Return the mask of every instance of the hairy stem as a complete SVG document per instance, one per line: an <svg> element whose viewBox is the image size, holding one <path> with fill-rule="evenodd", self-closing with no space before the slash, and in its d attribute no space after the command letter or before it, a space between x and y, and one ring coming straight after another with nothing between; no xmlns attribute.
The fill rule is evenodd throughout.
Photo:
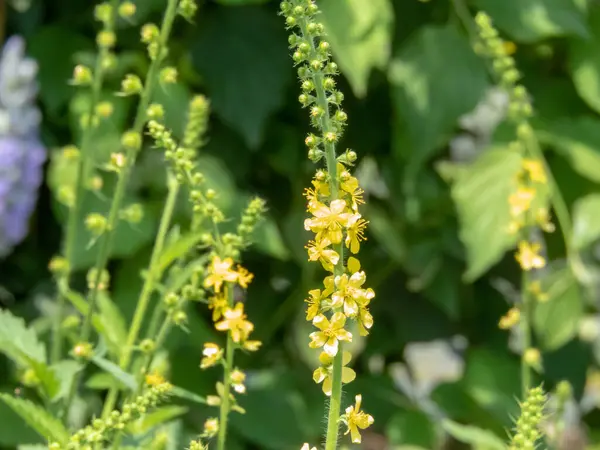
<svg viewBox="0 0 600 450"><path fill-rule="evenodd" d="M224 386L221 400L218 438L217 445L217 450L225 450L225 446L227 434L227 428L228 416L230 412L231 373L233 369L234 354L235 350L234 343L231 337L231 332L228 332L226 346L226 355L224 368L223 383ZM227 284L226 288L229 308L233 306L233 286Z"/></svg>
<svg viewBox="0 0 600 450"><path fill-rule="evenodd" d="M76 247L77 233L81 208L85 191L85 179L90 169L91 158L90 151L93 141L93 134L94 128L91 123L95 114L95 108L99 102L106 71L104 62L110 50L105 47L100 47L95 62L93 83L91 89L91 99L87 114L89 121L88 125L83 129L75 186L74 204L69 208L63 252L67 263L67 272L63 275L66 290L61 288L58 293L58 309L53 324L51 344L51 362L57 362L62 356L62 349L63 337L61 333L61 325L67 300L65 294L70 288L71 268L73 264ZM112 32L116 18L119 0L111 0L111 18L105 27L106 31Z"/></svg>
<svg viewBox="0 0 600 450"><path fill-rule="evenodd" d="M89 309L79 335L79 342L86 342L91 336L91 324L99 291L98 287L100 283L102 273L106 268L114 231L116 227L129 176L137 155L137 150L129 147L126 152L126 164L119 175L108 218L106 232L100 237L98 254L95 267L96 275L93 287L88 295ZM145 82L144 87L137 110L132 130L141 134L146 120L146 112L150 102L163 57L158 56L152 60ZM178 0L168 0L167 8L164 15L160 33L158 55L164 55L166 46L177 11ZM66 404L67 410L74 397L80 377L81 371L73 378Z"/></svg>
<svg viewBox="0 0 600 450"><path fill-rule="evenodd" d="M529 272L526 270L522 270L521 294L522 302L522 308L520 321L522 336L522 346L523 348L521 356L521 372L522 394L522 398L525 399L532 385L531 384L531 366L525 361L525 353L531 346L531 297L528 290L529 282Z"/></svg>

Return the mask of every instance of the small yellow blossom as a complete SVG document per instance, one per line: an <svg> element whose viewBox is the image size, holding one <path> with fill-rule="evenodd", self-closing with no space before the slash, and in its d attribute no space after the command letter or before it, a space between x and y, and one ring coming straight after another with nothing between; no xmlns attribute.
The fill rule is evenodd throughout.
<svg viewBox="0 0 600 450"><path fill-rule="evenodd" d="M536 193L535 189L521 186L509 198L510 212L513 217L518 217L529 209L534 198Z"/></svg>
<svg viewBox="0 0 600 450"><path fill-rule="evenodd" d="M317 368L313 373L313 379L317 384L323 382L322 389L325 395L331 396L332 390L332 386L333 358L324 352L322 352L319 357L321 367ZM342 368L342 382L346 384L351 382L355 379L356 375L355 371L347 366L351 359L351 353L347 351L343 351L342 360L343 367Z"/></svg>
<svg viewBox="0 0 600 450"><path fill-rule="evenodd" d="M523 361L528 365L532 367L539 367L542 360L540 351L536 348L531 347L524 350L523 356Z"/></svg>
<svg viewBox="0 0 600 450"><path fill-rule="evenodd" d="M238 272L232 270L233 262L232 258L226 258L222 261L218 256L214 256L208 269L209 273L204 282L204 287L208 288L212 287L216 293L220 293L223 282L235 282L238 278Z"/></svg>
<svg viewBox="0 0 600 450"><path fill-rule="evenodd" d="M360 242L366 239L364 235L364 231L366 226L368 222L361 218L361 214L355 214L350 217L347 226L347 232L345 240L345 244L347 248L349 248L351 252L355 254L359 252L360 246Z"/></svg>
<svg viewBox="0 0 600 450"><path fill-rule="evenodd" d="M521 241L518 245L518 251L515 257L519 263L522 269L528 271L534 269L540 269L544 267L546 263L545 258L538 254L542 246L538 243L531 243L531 244L526 241Z"/></svg>
<svg viewBox="0 0 600 450"><path fill-rule="evenodd" d="M361 307L358 318L359 333L361 336L365 336L369 334L369 330L373 325L373 317L370 312L366 307Z"/></svg>
<svg viewBox="0 0 600 450"><path fill-rule="evenodd" d="M354 212L358 212L358 206L365 203L363 197L364 192L359 186L357 178L350 176L339 184L341 189L347 193L350 197L351 207ZM344 173L343 171L340 173Z"/></svg>
<svg viewBox="0 0 600 450"><path fill-rule="evenodd" d="M331 241L327 239L323 239L319 241L309 241L308 246L304 247L308 250L309 261L320 261L325 270L332 272L334 267L339 262L339 254L335 250L328 248L331 244Z"/></svg>
<svg viewBox="0 0 600 450"><path fill-rule="evenodd" d="M309 304L306 313L306 321L312 321L320 311L321 307L321 302L325 299L322 294L321 290L317 289L309 290L309 298L304 301Z"/></svg>
<svg viewBox="0 0 600 450"><path fill-rule="evenodd" d="M205 422L203 428L203 432L202 437L210 438L214 437L218 433L219 427L219 422L217 418L208 418Z"/></svg>
<svg viewBox="0 0 600 450"><path fill-rule="evenodd" d="M506 330L511 328L518 324L520 319L520 311L517 307L512 307L506 314L506 315L501 318L498 325L500 329Z"/></svg>
<svg viewBox="0 0 600 450"><path fill-rule="evenodd" d="M371 288L367 289L361 289L366 280L366 276L364 271L353 273L349 278L347 274L335 277L335 285L337 290L332 295L332 305L334 308L343 307L344 314L348 317L353 318L357 316L360 307L367 307L371 300L376 295Z"/></svg>
<svg viewBox="0 0 600 450"><path fill-rule="evenodd" d="M332 315L331 321L322 314L317 315L313 320L313 325L320 330L310 334L311 341L309 345L312 348L322 348L329 356L333 357L337 354L339 346L339 341L352 341L352 334L344 328L346 317L343 313L339 312Z"/></svg>
<svg viewBox="0 0 600 450"><path fill-rule="evenodd" d="M217 364L221 359L223 355L223 351L217 344L211 343L205 343L204 348L202 353L204 357L202 359L200 365L201 369L205 369L213 366Z"/></svg>
<svg viewBox="0 0 600 450"><path fill-rule="evenodd" d="M343 229L347 224L351 214L346 212L347 206L344 200L338 199L331 202L329 207L321 203L317 203L310 211L314 217L305 220L305 229L315 232L316 236L315 240L319 241L323 239L328 239L332 244L336 244L342 242L343 233Z"/></svg>
<svg viewBox="0 0 600 450"><path fill-rule="evenodd" d="M252 280L253 280L254 276L253 274L243 267L238 265L237 269L238 279L237 278L238 283L242 288L246 289Z"/></svg>
<svg viewBox="0 0 600 450"><path fill-rule="evenodd" d="M245 320L247 316L244 313L244 303L238 302L233 309L229 308L224 312L223 316L224 316L223 320L215 324L215 328L220 331L224 331L229 330L233 341L239 343L246 340L249 334L254 329L254 325L250 321Z"/></svg>
<svg viewBox="0 0 600 450"><path fill-rule="evenodd" d="M156 372L148 373L145 377L145 381L146 385L151 386L156 386L161 385L166 382L166 380L160 373Z"/></svg>
<svg viewBox="0 0 600 450"><path fill-rule="evenodd" d="M538 160L528 159L524 159L522 164L529 177L531 181L538 183L543 184L547 183L547 178L545 170L543 164Z"/></svg>
<svg viewBox="0 0 600 450"><path fill-rule="evenodd" d="M345 434L351 433L351 439L353 443L361 443L361 437L359 429L366 429L375 422L372 416L360 410L362 398L360 394L355 397L356 402L354 406L350 406L344 411L346 412L345 416L348 429Z"/></svg>
<svg viewBox="0 0 600 450"><path fill-rule="evenodd" d="M245 340L243 344L243 348L248 351L257 351L260 347L262 344L262 342L257 340Z"/></svg>
<svg viewBox="0 0 600 450"><path fill-rule="evenodd" d="M220 319L225 311L228 307L228 300L224 295L220 294L209 298L208 304L208 308L213 310L212 318L213 322L215 322Z"/></svg>
<svg viewBox="0 0 600 450"><path fill-rule="evenodd" d="M246 388L244 384L246 377L245 373L238 369L234 369L231 373L230 378L232 385L233 389L238 393L242 394L246 392Z"/></svg>

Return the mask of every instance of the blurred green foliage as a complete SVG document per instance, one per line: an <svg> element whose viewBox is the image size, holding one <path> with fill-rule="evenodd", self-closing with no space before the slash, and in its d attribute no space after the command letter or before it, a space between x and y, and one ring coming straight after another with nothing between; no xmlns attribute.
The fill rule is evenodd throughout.
<svg viewBox="0 0 600 450"><path fill-rule="evenodd" d="M583 290L564 265L564 247L559 233L546 236L549 256L555 263L542 280L551 299L537 310L534 322L537 344L543 352L544 370L539 376L549 390L562 378L572 382L577 397L596 403L589 388L584 392L587 369L598 366L600 330L579 339L581 324L596 313L599 298L596 290L600 205L600 5L588 0L475 0L467 4L440 0L319 0L334 53L340 67L350 125L340 148L351 147L361 156L357 171L369 199L363 215L370 221L370 234L361 258L377 296L372 306L376 324L370 337L352 343L357 381L347 386L346 399L361 391L375 422L363 448L429 449L461 447L444 438L448 432L479 450L495 449L517 407L514 399L519 390L518 357L509 349L509 335L497 328L498 319L508 308L519 285L519 268L505 251L514 245L502 231L510 220L505 211L507 187L516 165L502 152L509 133L502 125L491 138L494 149L480 148L473 164L458 160L450 150L450 141L461 132L458 120L477 106L492 83L483 62L472 52L468 31L452 4L488 11L507 39L516 43L516 58L535 101L535 128L574 218L573 244L582 254L588 278ZM309 184L312 169L303 145L309 117L297 104L298 89L276 0L207 0L202 4L194 27L176 28L170 59L179 69L182 84L156 93L166 107L167 124L180 136L190 93L204 92L215 109L200 167L218 193L227 216L238 216L250 195L259 194L268 201L269 213L244 261L256 277L248 293L247 312L256 325L256 337L266 343L258 354L239 363L248 369L248 394L240 401L248 414L233 417L230 449L297 449L305 441L317 442L323 427L323 395L311 379L315 355L307 349L309 325L303 321L304 295L319 282L319 274L306 262L303 188ZM39 60L44 141L52 150L71 143L78 133L77 116L89 100L67 84L74 65L93 59L93 3L74 0L35 0L24 14L9 10L7 32L25 35L30 54ZM53 156L48 166L47 179L28 240L0 265L0 282L9 293L1 299L46 333L52 311L44 300L54 294L46 263L58 250L65 212L49 194L72 168ZM165 193L163 157L149 147L143 150L129 193L131 202L142 201L147 215L139 225L117 230L112 257L112 298L127 319L132 315ZM189 334L175 333L169 343L172 380L176 385L202 396L212 388L216 375L198 370L202 344L214 336L206 311L199 307L190 317ZM119 35L120 57L104 94L111 99L124 72L145 73L147 63L135 28L120 28ZM445 379L445 360L421 361L421 370L404 356L408 343L443 339L462 368L454 379ZM128 99L116 99L113 120L99 130L94 151L105 155L113 149L131 113ZM41 441L0 402L0 447ZM208 411L191 403L187 414L177 410L175 425L191 438L199 431ZM137 0L136 24L157 19L164 5L161 0ZM77 263L83 277L95 254L82 227ZM9 392L19 387L5 360L0 360L0 390ZM97 388L107 386L98 378L88 384L88 407L98 403ZM109 206L108 200L89 194L84 208L98 211ZM594 407L584 418L592 428L600 422ZM430 379L433 390L424 397L414 394ZM460 427L459 422L490 430L486 432ZM592 431L589 442L600 445L600 435ZM179 209L178 221L188 221L184 208ZM174 448L182 448L188 440L182 437ZM395 370L409 368L408 378Z"/></svg>

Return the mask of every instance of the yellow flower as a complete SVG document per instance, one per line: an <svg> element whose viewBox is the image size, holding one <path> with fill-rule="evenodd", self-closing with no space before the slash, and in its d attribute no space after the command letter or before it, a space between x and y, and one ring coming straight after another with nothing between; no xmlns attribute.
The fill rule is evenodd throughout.
<svg viewBox="0 0 600 450"><path fill-rule="evenodd" d="M257 351L260 347L262 344L262 342L257 340L245 340L243 344L243 348L248 351Z"/></svg>
<svg viewBox="0 0 600 450"><path fill-rule="evenodd" d="M322 389L325 395L331 396L332 390L332 386L333 358L322 351L319 357L322 366L316 369L313 373L313 379L317 384L323 382ZM351 382L355 379L356 375L355 371L348 367L344 367L351 361L351 353L343 350L342 363L343 364L342 371L342 382L346 384Z"/></svg>
<svg viewBox="0 0 600 450"><path fill-rule="evenodd" d="M246 388L244 384L246 376L244 372L243 372L238 369L234 369L231 373L230 378L232 385L233 389L238 393L242 394L246 392Z"/></svg>
<svg viewBox="0 0 600 450"><path fill-rule="evenodd" d="M244 303L238 302L233 309L229 308L223 313L224 318L222 321L215 324L215 328L220 331L224 331L229 330L233 341L239 343L246 340L249 334L254 329L254 325L250 321L245 320L247 316L244 313Z"/></svg>
<svg viewBox="0 0 600 450"><path fill-rule="evenodd" d="M313 320L313 325L320 330L310 334L311 341L309 345L312 348L322 348L329 355L333 357L337 354L339 346L339 341L352 341L352 334L344 328L346 317L343 313L339 312L332 315L331 322L322 314L317 315Z"/></svg>
<svg viewBox="0 0 600 450"><path fill-rule="evenodd" d="M549 298L548 294L544 292L543 292L540 280L533 280L535 281L531 281L527 289L539 302L546 302Z"/></svg>
<svg viewBox="0 0 600 450"><path fill-rule="evenodd" d="M222 261L218 256L214 256L208 269L209 273L204 282L204 287L206 288L213 287L216 293L220 293L223 282L235 282L238 278L238 274L236 271L232 270L233 262L232 258L226 258Z"/></svg>
<svg viewBox="0 0 600 450"><path fill-rule="evenodd" d="M320 204L320 197L329 197L330 193L329 186L327 182L320 181L314 178L312 181L314 188L309 188L305 189L304 195L308 201L308 205L307 207L309 211L317 207L318 204Z"/></svg>
<svg viewBox="0 0 600 450"><path fill-rule="evenodd" d="M350 217L347 226L347 233L346 237L345 242L346 247L350 249L351 252L355 254L359 252L360 246L360 241L366 240L364 233L365 228L368 222L361 218L360 214L355 214Z"/></svg>
<svg viewBox="0 0 600 450"><path fill-rule="evenodd" d="M506 314L506 315L501 318L498 325L500 329L506 330L511 328L518 324L520 319L520 311L517 307L512 307Z"/></svg>
<svg viewBox="0 0 600 450"><path fill-rule="evenodd" d="M205 422L203 428L203 432L202 437L210 438L214 437L218 433L219 427L219 422L217 418L208 418Z"/></svg>
<svg viewBox="0 0 600 450"><path fill-rule="evenodd" d="M314 289L309 291L310 298L304 301L309 304L306 313L306 321L312 321L320 311L321 303L325 298L322 293L319 289Z"/></svg>
<svg viewBox="0 0 600 450"><path fill-rule="evenodd" d="M513 217L518 217L530 208L532 202L535 196L536 191L532 188L522 187L521 185L509 198L510 212Z"/></svg>
<svg viewBox="0 0 600 450"><path fill-rule="evenodd" d="M153 372L148 374L145 376L145 381L146 385L153 386L157 386L162 384L166 382L166 380L162 375L157 372Z"/></svg>
<svg viewBox="0 0 600 450"><path fill-rule="evenodd" d="M347 205L344 200L338 199L332 201L329 207L321 203L317 203L314 208L309 210L314 217L305 220L305 229L315 232L316 236L315 240L319 241L323 239L328 239L331 243L336 244L341 242L343 235L342 229L346 226L351 213L346 212Z"/></svg>
<svg viewBox="0 0 600 450"><path fill-rule="evenodd" d="M246 268L243 267L238 265L237 270L238 280L237 278L238 283L242 288L246 289L251 281L253 280L254 276L253 274L249 272Z"/></svg>
<svg viewBox="0 0 600 450"><path fill-rule="evenodd" d="M360 394L355 397L356 405L347 407L345 411L346 420L348 429L345 434L351 433L351 439L353 443L361 443L361 437L359 429L365 429L372 425L374 421L373 417L360 410L362 398Z"/></svg>
<svg viewBox="0 0 600 450"><path fill-rule="evenodd" d="M522 269L528 271L534 269L539 269L544 267L546 263L545 258L538 254L542 246L538 243L533 243L531 244L525 241L521 241L518 245L518 251L515 257L519 263Z"/></svg>
<svg viewBox="0 0 600 450"><path fill-rule="evenodd" d="M219 294L220 295L214 296L209 298L208 308L213 310L212 318L213 322L215 322L220 319L225 311L228 307L228 302L227 298L223 295Z"/></svg>
<svg viewBox="0 0 600 450"><path fill-rule="evenodd" d="M336 290L332 296L332 307L337 308L343 306L344 313L347 317L354 318L359 312L360 306L366 307L375 295L373 289L362 289L362 286L366 280L366 276L364 271L353 273L349 278L347 274L335 277L335 281Z"/></svg>
<svg viewBox="0 0 600 450"><path fill-rule="evenodd" d="M341 189L347 193L350 197L352 210L357 213L359 204L364 204L363 196L364 192L359 186L358 180L354 177L350 176L340 183Z"/></svg>
<svg viewBox="0 0 600 450"><path fill-rule="evenodd" d="M221 359L223 354L223 350L216 344L212 343L205 343L202 353L204 357L201 359L200 368L205 369L213 366L217 364Z"/></svg>
<svg viewBox="0 0 600 450"><path fill-rule="evenodd" d="M373 317L369 311L366 307L361 307L358 319L359 333L361 336L365 336L369 334L369 330L373 325Z"/></svg>
<svg viewBox="0 0 600 450"><path fill-rule="evenodd" d="M529 177L533 182L544 184L547 183L547 178L545 170L543 164L538 160L528 159L524 159L522 165Z"/></svg>
<svg viewBox="0 0 600 450"><path fill-rule="evenodd" d="M324 269L331 272L333 271L333 267L339 262L339 254L335 250L328 248L331 243L328 239L323 239L316 242L310 240L308 246L304 247L308 250L309 261L320 261Z"/></svg>

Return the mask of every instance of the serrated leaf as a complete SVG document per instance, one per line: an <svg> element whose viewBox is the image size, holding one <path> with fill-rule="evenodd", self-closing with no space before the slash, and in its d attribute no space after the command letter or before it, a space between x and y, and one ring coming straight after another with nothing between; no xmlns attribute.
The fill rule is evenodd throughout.
<svg viewBox="0 0 600 450"><path fill-rule="evenodd" d="M452 187L451 193L457 209L460 225L460 237L466 248L467 256L467 269L464 275L465 280L473 281L501 259L506 250L515 244L516 236L508 233L508 227L511 220L508 199L516 187L515 177L521 169L522 156L505 148L496 148L484 153L460 175Z"/></svg>
<svg viewBox="0 0 600 450"><path fill-rule="evenodd" d="M571 35L577 35L583 37L589 36L585 17L572 0L504 0L500 2L493 0L477 0L475 3L478 8L490 14L496 26L505 31L516 41L531 42L551 37Z"/></svg>
<svg viewBox="0 0 600 450"><path fill-rule="evenodd" d="M463 443L470 444L474 450L506 450L506 444L497 436L490 431L473 426L461 424L445 418L442 422L442 426L446 432L459 441Z"/></svg>
<svg viewBox="0 0 600 450"><path fill-rule="evenodd" d="M208 89L214 111L232 128L240 132L249 146L254 148L261 144L268 117L283 104L286 85L291 81L291 66L286 45L287 39L279 18L264 8L249 6L244 6L237 8L216 8L214 14L201 26L192 51L193 64L203 77Z"/></svg>
<svg viewBox="0 0 600 450"><path fill-rule="evenodd" d="M578 200L575 204L573 210L573 227L572 244L575 249L580 250L585 248L595 242L600 236L600 194L590 194Z"/></svg>
<svg viewBox="0 0 600 450"><path fill-rule="evenodd" d="M585 116L572 119L568 118L554 121L540 126L536 131L537 135L541 142L559 152L570 162L573 169L583 176L594 182L600 183L600 121L593 117Z"/></svg>
<svg viewBox="0 0 600 450"><path fill-rule="evenodd" d="M27 423L31 427L41 436L49 441L55 441L61 443L68 441L70 435L61 422L44 409L28 400L11 396L7 394L0 394L0 399L5 403Z"/></svg>
<svg viewBox="0 0 600 450"><path fill-rule="evenodd" d="M441 26L424 26L400 49L391 62L388 78L393 86L393 99L396 112L407 125L411 143L412 157L419 162L427 160L435 149L447 142L451 136L460 116L473 110L483 95L488 84L488 76L483 62L474 54L468 41L453 25Z"/></svg>
<svg viewBox="0 0 600 450"><path fill-rule="evenodd" d="M389 0L373 0L366 2L362 0L324 0L319 3L322 13L322 20L327 31L327 39L331 44L335 59L343 73L349 81L356 96L361 97L366 95L369 77L373 69L385 69L389 60L391 51L391 42L394 19L394 14L392 6Z"/></svg>
<svg viewBox="0 0 600 450"><path fill-rule="evenodd" d="M581 318L584 312L584 302L577 282L569 268L563 268L554 270L549 270L542 279L542 290L549 298L543 302L537 302L534 312L533 327L541 348L548 351L555 350L563 346L577 335Z"/></svg>
<svg viewBox="0 0 600 450"><path fill-rule="evenodd" d="M138 385L135 378L132 374L126 372L117 365L110 361L104 358L96 355L92 357L91 361L95 364L101 369L113 376L117 380L125 385L129 389L135 392Z"/></svg>
<svg viewBox="0 0 600 450"><path fill-rule="evenodd" d="M39 340L35 331L27 327L24 319L14 316L9 310L0 310L0 352L4 353L10 358L23 365L28 365L31 360L46 364L46 349L44 343Z"/></svg>

